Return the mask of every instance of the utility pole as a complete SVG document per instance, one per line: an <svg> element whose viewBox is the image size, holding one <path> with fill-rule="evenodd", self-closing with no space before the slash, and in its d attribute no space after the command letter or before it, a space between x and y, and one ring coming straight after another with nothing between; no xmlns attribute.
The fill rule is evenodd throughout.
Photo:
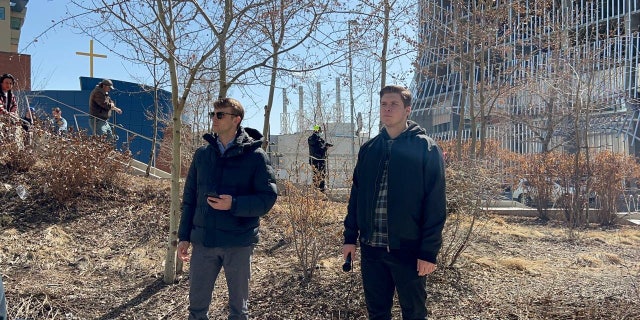
<svg viewBox="0 0 640 320"><path fill-rule="evenodd" d="M350 97L350 122L351 146L351 153L353 165L355 167L356 156L355 155L355 133L354 113L355 106L354 106L353 83L353 73L352 50L352 31L351 26L354 25L354 26L359 24L356 20L348 20L348 53L349 75Z"/></svg>

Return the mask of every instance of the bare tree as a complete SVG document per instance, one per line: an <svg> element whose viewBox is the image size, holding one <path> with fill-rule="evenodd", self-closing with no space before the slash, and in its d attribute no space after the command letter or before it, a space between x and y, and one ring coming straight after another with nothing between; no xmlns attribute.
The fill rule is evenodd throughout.
<svg viewBox="0 0 640 320"><path fill-rule="evenodd" d="M266 60L256 66L261 66L269 69L269 94L264 116L263 134L265 138L262 146L265 151L269 143L270 125L270 116L273 104L278 74L281 69L282 59L290 52L303 45L310 40L314 41L313 36L324 16L328 13L329 3L325 1L310 1L306 3L288 0L280 0L267 4L264 11L254 20L247 21L247 23L257 25L266 39L264 43L264 51L270 53ZM302 70L308 68L305 66L298 66L292 68Z"/></svg>
<svg viewBox="0 0 640 320"><path fill-rule="evenodd" d="M169 217L169 231L165 267L164 282L174 283L177 266L176 252L177 240L177 229L181 212L180 207L181 144L182 114L193 85L197 80L204 65L212 55L220 49L219 36L219 29L226 30L230 28L231 20L225 19L220 27L214 26L210 17L223 15L231 9L232 2L227 0L222 8L212 8L208 12L196 1L180 1L146 0L123 2L117 1L95 0L89 3L81 2L72 2L80 9L93 13L88 21L81 22L85 26L101 26L100 30L109 30L107 36L113 36L115 41L139 39L145 44L134 49L147 51L149 55L160 59L168 71L171 91L171 99L173 107L172 130L173 141L172 145L171 184L171 203ZM125 41L126 45L135 41Z"/></svg>

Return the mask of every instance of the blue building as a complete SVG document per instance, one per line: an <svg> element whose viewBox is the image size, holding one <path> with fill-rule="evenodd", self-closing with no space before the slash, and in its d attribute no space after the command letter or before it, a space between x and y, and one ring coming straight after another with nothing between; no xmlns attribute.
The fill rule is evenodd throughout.
<svg viewBox="0 0 640 320"><path fill-rule="evenodd" d="M124 111L121 115L114 113L109 121L115 128L114 132L118 137L117 146L121 149L129 149L135 159L147 163L149 159L152 148L153 128L155 109L154 98L157 94L158 115L167 115L172 113L171 93L164 90L155 90L151 87L144 85L112 79L115 88L108 93L119 108ZM89 131L89 101L90 93L102 79L100 78L80 77L80 91L60 90L28 91L24 93L28 100L29 106L36 109L36 114L42 119L51 116L51 109L58 106L62 111L62 115L67 121L69 127L73 127L77 131L82 130ZM158 145L162 138L163 126L159 122L158 127Z"/></svg>

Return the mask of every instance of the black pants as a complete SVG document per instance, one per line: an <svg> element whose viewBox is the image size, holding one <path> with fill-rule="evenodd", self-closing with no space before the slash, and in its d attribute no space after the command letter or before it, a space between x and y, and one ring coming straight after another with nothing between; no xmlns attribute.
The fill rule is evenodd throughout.
<svg viewBox="0 0 640 320"><path fill-rule="evenodd" d="M390 320L393 301L394 291L397 291L403 320L427 319L426 302L426 276L418 276L417 267L417 259L415 255L401 252L388 252L386 248L373 247L363 244L361 248L361 271L367 309L370 320Z"/></svg>
<svg viewBox="0 0 640 320"><path fill-rule="evenodd" d="M311 162L313 169L313 182L314 186L324 193L325 191L326 168L326 161L322 160L311 160Z"/></svg>

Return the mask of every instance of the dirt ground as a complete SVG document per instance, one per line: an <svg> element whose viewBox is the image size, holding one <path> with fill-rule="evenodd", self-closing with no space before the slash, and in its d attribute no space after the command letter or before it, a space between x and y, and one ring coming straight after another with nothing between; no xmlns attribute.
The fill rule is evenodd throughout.
<svg viewBox="0 0 640 320"><path fill-rule="evenodd" d="M76 201L72 206L63 207L54 204L43 195L31 191L23 201L15 194L15 185L21 183L20 177L0 176L0 271L4 279L10 319L187 319L188 276L182 273L174 285L163 284L163 265L168 228L169 183L132 177L120 186ZM569 234L560 222L541 223L534 218L490 216L483 220L474 239L453 268L441 267L428 278L430 319L640 319L640 228L627 226L605 229L594 227ZM282 196L277 206L263 219L261 239L253 258L250 309L253 319L366 319L357 258L352 272L346 273L341 270L340 241L323 248L323 259L318 263L312 281L303 281L289 238L281 204L288 200ZM227 319L225 282L222 278L217 281L210 312L212 319ZM332 224L339 233L345 208L344 203L330 203ZM395 319L400 319L398 307L393 310Z"/></svg>

